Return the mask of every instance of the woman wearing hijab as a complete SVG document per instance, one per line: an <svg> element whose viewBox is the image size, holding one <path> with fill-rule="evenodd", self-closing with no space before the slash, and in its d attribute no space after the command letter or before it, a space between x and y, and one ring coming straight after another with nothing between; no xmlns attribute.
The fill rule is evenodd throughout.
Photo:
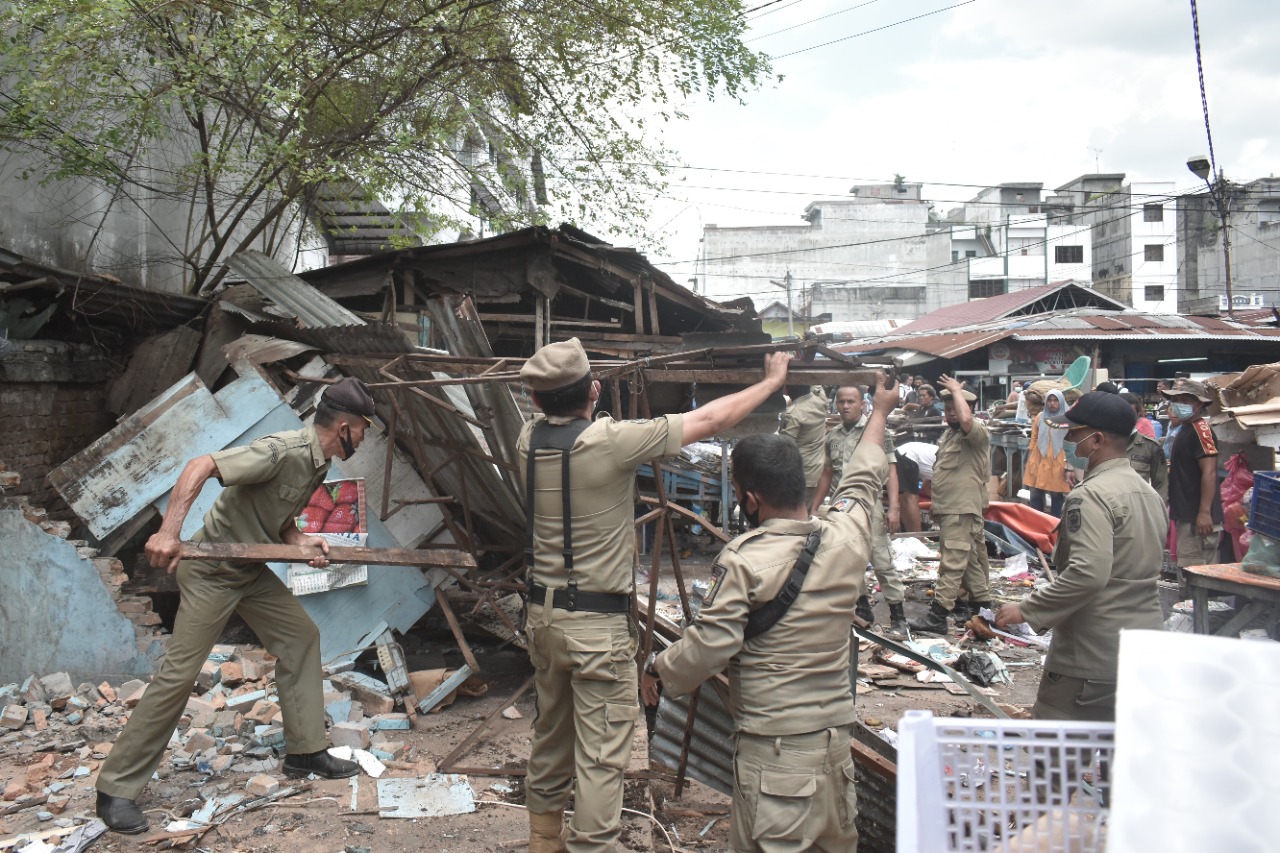
<svg viewBox="0 0 1280 853"><path fill-rule="evenodd" d="M1064 498L1070 487L1066 475L1066 458L1062 443L1067 430L1063 428L1054 428L1045 423L1045 417L1059 417L1068 408L1062 391L1054 390L1047 393L1043 411L1035 417L1033 422L1024 480L1030 491L1030 507L1060 518Z"/></svg>

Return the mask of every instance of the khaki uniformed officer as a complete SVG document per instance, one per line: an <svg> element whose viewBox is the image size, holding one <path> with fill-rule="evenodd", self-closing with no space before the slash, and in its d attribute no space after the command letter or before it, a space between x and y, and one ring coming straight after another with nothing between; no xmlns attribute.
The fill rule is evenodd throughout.
<svg viewBox="0 0 1280 853"><path fill-rule="evenodd" d="M618 421L605 417L588 423L601 389L577 338L543 347L522 368L521 375L541 412L525 425L518 439L519 467L528 496L530 446L534 451L530 588L526 628L537 693L537 710L526 784L530 826L529 853L603 853L614 850L620 829L624 773L639 712L635 660L638 639L630 617L633 586L633 517L636 466L650 459L677 455L682 445L702 440L737 424L784 385L790 357L782 352L766 356L764 380L742 391L707 403L690 412L643 421ZM576 778L575 812L564 834L563 813ZM561 489L566 465L569 486L567 498ZM568 449L567 457L553 447L559 439Z"/></svg>
<svg viewBox="0 0 1280 853"><path fill-rule="evenodd" d="M826 462L818 487L818 495L810 504L811 511L817 512L830 486L840 482L845 460L851 458L864 435L869 420L861 390L855 386L842 386L836 392L836 408L842 422L827 434L825 456ZM879 581L890 612L891 630L899 633L906 625L904 609L905 588L893 563L889 543L885 512L882 505L880 511L873 514L871 565ZM881 478L886 480L889 496L889 519L894 527L900 525L897 466L886 463L887 474ZM858 602L856 615L868 622L875 621L869 598L864 595ZM883 449L891 461L894 453L892 440L886 435L883 440Z"/></svg>
<svg viewBox="0 0 1280 853"><path fill-rule="evenodd" d="M804 466L807 504L813 506L825 465L826 422L828 401L822 386L816 385L806 391L803 386L792 386L787 389L792 393L793 401L781 418L779 433L793 439L799 448Z"/></svg>
<svg viewBox="0 0 1280 853"><path fill-rule="evenodd" d="M234 564L179 559L181 525L206 480L216 476L224 487L192 539L218 543L293 544L316 551L311 566L327 566L328 542L300 532L295 520L325 477L332 457L347 459L361 443L375 404L361 381L349 377L327 388L322 397L312 427L263 437L246 446L228 449L189 461L174 487L161 529L148 540L145 550L151 566L177 572L180 603L167 653L99 773L97 814L111 830L131 834L143 832L149 824L134 802L154 772L188 700L194 681L232 611L240 614L278 661L275 670L288 754L282 767L286 775L342 778L358 774L358 764L329 756L325 728L319 631L292 593L265 564Z"/></svg>
<svg viewBox="0 0 1280 853"><path fill-rule="evenodd" d="M730 845L741 853L789 853L810 850L849 853L857 848L855 783L849 744L855 713L849 675L853 608L863 589L865 574L848 569L867 564L873 517L879 513L886 461L882 446L886 419L899 397L893 387L877 391L872 415L854 452L846 459L834 504L813 517L804 503L799 453L786 437L756 435L742 439L734 450L732 475L737 498L757 528L731 541L716 559L712 586L696 621L674 645L648 663L645 678L645 702L657 703L659 682L675 695L689 693L707 678L727 668L730 710L735 730L734 791ZM749 617L775 599L789 580L809 536L817 530L822 537L797 597L772 627L747 639Z"/></svg>
<svg viewBox="0 0 1280 853"><path fill-rule="evenodd" d="M1118 396L1100 391L1083 395L1066 414L1068 461L1075 455L1086 472L1083 482L1067 496L1053 559L1059 571L1054 582L1032 594L1020 604L1005 604L996 615L997 628L1026 621L1036 630L1055 629L1032 715L1040 719L1114 721L1120 631L1124 629L1160 629L1163 623L1157 587L1168 523L1163 500L1129 464L1125 454L1135 419L1132 409Z"/></svg>
<svg viewBox="0 0 1280 853"><path fill-rule="evenodd" d="M983 515L989 502L988 485L990 474L990 440L986 427L974 418L969 404L978 399L956 379L945 375L939 378L947 428L940 438L934 467L931 513L940 530L940 557L939 576L930 608L923 619L910 625L912 629L932 633L946 633L947 617L953 609L962 583L971 596L969 606L974 613L981 607L990 607L989 564L984 536Z"/></svg>
<svg viewBox="0 0 1280 853"><path fill-rule="evenodd" d="M1130 436L1126 450L1127 457L1134 470L1163 498L1167 498L1168 468L1168 461L1160 442L1135 430Z"/></svg>

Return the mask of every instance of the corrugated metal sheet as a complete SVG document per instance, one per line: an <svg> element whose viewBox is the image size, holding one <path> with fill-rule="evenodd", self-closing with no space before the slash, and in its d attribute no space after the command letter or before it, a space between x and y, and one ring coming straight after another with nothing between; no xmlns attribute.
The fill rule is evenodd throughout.
<svg viewBox="0 0 1280 853"><path fill-rule="evenodd" d="M226 262L227 266L246 279L250 285L309 327L338 327L364 325L362 319L323 294L270 258L260 252L249 250L237 254Z"/></svg>
<svg viewBox="0 0 1280 853"><path fill-rule="evenodd" d="M902 327L902 332L913 333L934 331L997 321L1026 310L1042 300L1047 300L1062 291L1073 290L1073 304L1088 303L1100 308L1125 310L1127 306L1097 291L1074 282L1067 281L1048 284L1014 291L996 296L960 303L935 310Z"/></svg>

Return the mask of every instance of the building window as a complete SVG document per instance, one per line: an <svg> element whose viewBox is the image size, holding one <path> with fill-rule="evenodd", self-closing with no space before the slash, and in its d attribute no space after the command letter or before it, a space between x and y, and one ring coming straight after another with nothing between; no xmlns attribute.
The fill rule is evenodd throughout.
<svg viewBox="0 0 1280 853"><path fill-rule="evenodd" d="M1146 244L1144 247L1144 260L1149 262L1153 261L1160 262L1164 260L1164 246L1161 244Z"/></svg>
<svg viewBox="0 0 1280 853"><path fill-rule="evenodd" d="M1143 208L1143 222L1164 222L1163 204L1145 204Z"/></svg>
<svg viewBox="0 0 1280 853"><path fill-rule="evenodd" d="M1115 273L1118 275L1125 271L1125 267L1123 262L1118 262L1115 267Z"/></svg>
<svg viewBox="0 0 1280 853"><path fill-rule="evenodd" d="M1110 271L1109 268L1103 267L1097 270L1095 274L1095 279L1104 279L1108 277Z"/></svg>
<svg viewBox="0 0 1280 853"><path fill-rule="evenodd" d="M1055 247L1055 263L1062 264L1070 263L1075 264L1083 263L1083 245L1060 245Z"/></svg>
<svg viewBox="0 0 1280 853"><path fill-rule="evenodd" d="M959 259L959 250L953 250L951 254L952 262L957 262Z"/></svg>
<svg viewBox="0 0 1280 853"><path fill-rule="evenodd" d="M1003 280L986 280L982 281L969 281L969 298L974 299L985 298L1006 293L1006 282Z"/></svg>
<svg viewBox="0 0 1280 853"><path fill-rule="evenodd" d="M1149 285L1144 287L1144 297L1147 302L1162 302L1165 298L1165 289L1163 285Z"/></svg>
<svg viewBox="0 0 1280 853"><path fill-rule="evenodd" d="M975 258L977 255L977 250L965 250L965 258Z"/></svg>

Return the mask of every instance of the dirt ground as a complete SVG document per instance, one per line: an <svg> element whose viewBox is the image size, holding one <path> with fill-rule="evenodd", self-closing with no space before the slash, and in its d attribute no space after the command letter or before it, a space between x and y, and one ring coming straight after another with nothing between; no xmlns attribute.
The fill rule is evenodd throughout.
<svg viewBox="0 0 1280 853"><path fill-rule="evenodd" d="M357 780L313 781L309 790L229 820L203 836L197 849L269 853L417 851L426 848L446 853L489 853L523 849L527 833L522 776L517 774L528 755L535 699L530 690L514 704L518 719L498 715L484 736L457 763L464 768L497 768L492 775L469 775L477 803L475 813L415 819L379 818L376 780L363 774ZM95 774L128 715L124 706L100 700L84 711L83 720L74 725L65 714L50 712L41 729L32 723L0 737L0 786L8 789L0 808L0 844L20 834L45 832L93 816ZM470 637L487 686L483 696L459 696L448 708L418 719L413 730L384 733L408 747L404 759L390 763L384 778L425 776L491 713L502 708L531 672L525 652L479 633ZM175 766L170 757L188 723L185 719L157 774L138 802L152 820L150 833L132 838L108 833L95 843L94 850L153 851L169 819L187 815L210 797L244 791L253 773L232 767L214 775ZM676 801L669 780L634 780L628 784L627 808L655 814L676 848L714 852L727 849L729 797L693 781ZM942 684L921 684L911 675L881 680L856 698L858 717L872 729L894 728L906 709L926 709L940 716L984 715L984 711L967 695L952 695ZM991 646L1009 666L1015 683L992 688L996 702L1030 705L1040 679L1041 652L997 643ZM404 639L409 660L450 663L457 658L452 637L429 618ZM668 850L668 840L651 819L627 814L622 849L628 851ZM701 549L682 560L689 581L708 578L714 550ZM907 616L916 617L927 609L926 584L908 585ZM676 584L665 568L660 582L661 606L675 615ZM631 770L648 771L643 729L638 734ZM873 595L877 617L887 623L888 612L879 595ZM284 786L293 785L277 769L265 771ZM997 589L1008 598L1022 597L1026 589ZM672 772L655 767L655 774L670 778ZM49 802L31 803L43 795Z"/></svg>

